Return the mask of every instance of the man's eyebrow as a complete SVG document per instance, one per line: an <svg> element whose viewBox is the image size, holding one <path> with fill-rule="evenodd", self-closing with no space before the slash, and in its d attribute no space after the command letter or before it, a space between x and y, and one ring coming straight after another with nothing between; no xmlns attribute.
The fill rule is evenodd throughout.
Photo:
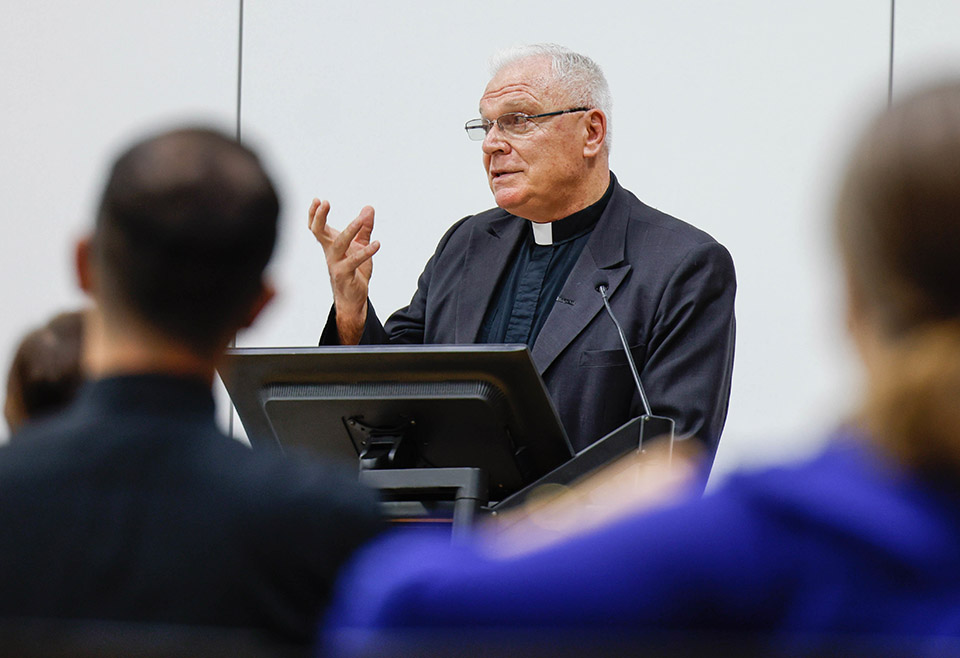
<svg viewBox="0 0 960 658"><path fill-rule="evenodd" d="M506 102L497 117L507 114L518 113L532 115L538 112L529 108L528 104L521 101ZM481 108L479 111L481 117L486 118Z"/></svg>

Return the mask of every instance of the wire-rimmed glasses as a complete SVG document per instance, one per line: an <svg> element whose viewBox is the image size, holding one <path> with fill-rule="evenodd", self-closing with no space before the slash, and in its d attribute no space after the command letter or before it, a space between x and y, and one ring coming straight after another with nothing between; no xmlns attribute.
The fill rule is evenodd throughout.
<svg viewBox="0 0 960 658"><path fill-rule="evenodd" d="M464 128L469 138L474 141L483 141L494 124L505 134L511 136L521 136L529 132L536 123L532 120L570 113L587 111L592 108L582 107L575 108L533 115L517 112L506 113L493 120L482 118L473 119L466 122Z"/></svg>

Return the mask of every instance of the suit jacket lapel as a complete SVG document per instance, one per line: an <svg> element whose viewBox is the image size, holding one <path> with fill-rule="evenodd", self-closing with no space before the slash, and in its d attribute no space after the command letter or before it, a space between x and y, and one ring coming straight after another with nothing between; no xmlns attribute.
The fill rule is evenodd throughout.
<svg viewBox="0 0 960 658"><path fill-rule="evenodd" d="M532 350L532 357L541 376L559 355L585 328L603 308L603 300L596 288L601 284L606 284L608 297L613 295L632 267L624 258L629 209L626 197L628 193L614 180L615 189L588 242L564 285L560 296L562 300L555 303L540 332Z"/></svg>
<svg viewBox="0 0 960 658"><path fill-rule="evenodd" d="M509 261L523 229L525 221L501 211L488 221L477 223L472 229L463 263L463 271L458 292L455 328L455 343L475 343L487 308L495 292L501 274L507 269Z"/></svg>

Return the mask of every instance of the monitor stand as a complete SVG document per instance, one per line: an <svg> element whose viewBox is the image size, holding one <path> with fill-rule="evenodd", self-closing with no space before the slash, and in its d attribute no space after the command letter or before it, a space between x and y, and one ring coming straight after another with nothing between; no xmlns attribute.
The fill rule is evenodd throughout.
<svg viewBox="0 0 960 658"><path fill-rule="evenodd" d="M380 469L402 469L416 467L416 457L412 434L415 428L413 421L394 427L379 427L366 424L357 418L352 417L343 422L355 446L360 447L359 462L361 471Z"/></svg>
<svg viewBox="0 0 960 658"><path fill-rule="evenodd" d="M359 479L361 483L379 491L381 496L381 508L388 519L395 524L450 524L452 542L457 543L466 540L470 535L476 519L488 502L486 475L482 469L469 467L449 468L361 469ZM438 509L444 513L437 515Z"/></svg>
<svg viewBox="0 0 960 658"><path fill-rule="evenodd" d="M644 414L631 420L579 452L573 458L507 498L489 505L486 476L481 468L430 468L364 467L365 463L374 464L361 456L360 482L381 491L384 512L394 523L452 523L451 540L456 543L468 538L476 520L483 513L500 513L523 504L538 487L549 484L568 486L584 476L635 450L642 450L645 442L656 438L669 437L672 446L675 425L673 419ZM397 447L385 444L381 448L371 440L370 446L386 454L397 453ZM452 521L447 514L436 515L437 509L452 503Z"/></svg>

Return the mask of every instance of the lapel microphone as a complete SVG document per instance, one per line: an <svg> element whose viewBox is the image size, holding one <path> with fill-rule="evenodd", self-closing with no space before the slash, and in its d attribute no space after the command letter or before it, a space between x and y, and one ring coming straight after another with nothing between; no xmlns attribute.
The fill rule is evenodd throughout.
<svg viewBox="0 0 960 658"><path fill-rule="evenodd" d="M596 289L601 296L607 313L615 325L645 413L639 417L640 423L640 432L638 448L642 450L645 439L662 438L668 438L671 454L674 437L675 423L672 419L662 416L657 416L653 414L639 375L634 359L621 326L612 310L607 293L608 287L605 282L597 285Z"/></svg>

